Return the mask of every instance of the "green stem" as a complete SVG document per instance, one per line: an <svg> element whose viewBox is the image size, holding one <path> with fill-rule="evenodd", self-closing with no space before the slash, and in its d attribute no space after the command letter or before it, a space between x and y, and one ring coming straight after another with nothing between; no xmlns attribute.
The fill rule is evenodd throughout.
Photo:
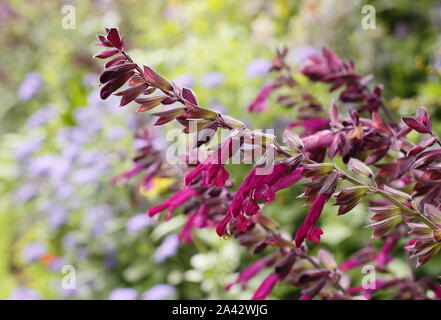
<svg viewBox="0 0 441 320"><path fill-rule="evenodd" d="M429 227L434 230L438 229L431 221L420 212L412 209L408 207L403 203L392 196L388 194L382 190L374 187L373 191L377 194L381 195L384 198L388 200L398 207L412 216L416 216ZM362 186L366 186L372 190L372 188L361 181L351 176L338 167L336 164L334 164L335 170L339 172L342 176L345 179L356 185Z"/></svg>
<svg viewBox="0 0 441 320"><path fill-rule="evenodd" d="M380 195L388 200L397 206L404 211L412 215L413 216L417 216L428 226L432 229L437 229L437 228L431 221L418 211L416 211L408 207L404 204L390 195L383 191L384 190L377 189L376 193Z"/></svg>

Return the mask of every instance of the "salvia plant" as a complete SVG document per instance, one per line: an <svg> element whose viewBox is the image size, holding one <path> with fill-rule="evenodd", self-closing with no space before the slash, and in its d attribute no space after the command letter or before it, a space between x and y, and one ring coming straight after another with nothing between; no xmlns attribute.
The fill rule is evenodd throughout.
<svg viewBox="0 0 441 320"><path fill-rule="evenodd" d="M396 121L383 102L383 86L371 84L374 77L357 74L353 60L344 61L326 47L318 54L311 55L299 70L308 80L325 84L336 97L327 109L301 84L292 76L293 71L286 61L287 49L278 50L269 73L271 77L248 108L249 112L263 112L268 108L267 97L277 94L277 101L288 108L297 108L298 121L286 127L281 140L275 136L250 129L241 121L200 106L193 91L169 81L147 66L137 65L126 52L123 39L116 28L109 28L104 35L98 35L99 44L105 49L94 57L102 59L110 58L100 76L102 100L113 94L121 97L120 107L133 102L139 105L137 112L165 108L154 114L156 127L176 120L183 128L183 134L195 133L194 150L208 144L219 130L229 131L229 135L204 158L188 156L186 168L178 168L164 160L164 156L149 143L151 129L145 126L137 136L147 142L137 151L134 168L115 179L129 179L141 175L140 185L147 185L154 177L186 172L183 183L167 201L148 209L147 214L152 217L166 211L165 220L170 219L176 209L182 207L187 219L179 235L181 242L192 242L192 228L214 228L220 237L233 237L254 254L271 252L246 268L225 289L235 285L246 287L248 281L264 268L272 270L253 295L253 299L266 299L276 284L282 281L301 289L300 299L349 299L370 298L376 291L391 289L395 299L441 299L441 286L433 279L413 277L400 278L393 276L366 286L352 287L347 271L370 263L377 270L387 274L392 252L402 238L408 243L402 249L410 259L416 259L417 267L429 262L441 248L441 157L440 140L432 128L429 113L424 107L419 107L415 115ZM308 251L307 242L319 242L323 232L318 223L324 207L328 202L338 207L338 215L344 215L367 198L370 203L372 237L384 239L384 245L379 251L369 245L339 264L330 252L321 248L315 256ZM293 236L288 235L275 221L262 214L262 208L276 200L277 192L300 182L304 192L300 195L311 208ZM239 186L233 189L234 183L224 165L237 154L243 160L260 158ZM405 137L413 130L421 134L421 142L414 144ZM298 135L293 131L296 127L304 128ZM127 88L117 91L127 83Z"/></svg>

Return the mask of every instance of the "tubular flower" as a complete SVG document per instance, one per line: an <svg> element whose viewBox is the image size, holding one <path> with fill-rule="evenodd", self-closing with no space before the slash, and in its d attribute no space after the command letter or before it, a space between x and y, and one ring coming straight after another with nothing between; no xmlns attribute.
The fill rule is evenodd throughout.
<svg viewBox="0 0 441 320"><path fill-rule="evenodd" d="M299 228L296 233L294 242L296 247L300 247L304 240L307 239L314 242L320 242L320 236L324 233L321 229L315 225L319 218L321 214L325 204L330 198L335 190L339 180L339 176L337 173L333 172L325 179L320 182L321 187L308 213L306 218L302 224ZM322 180L317 179L318 182Z"/></svg>
<svg viewBox="0 0 441 320"><path fill-rule="evenodd" d="M271 83L263 87L259 94L258 95L255 99L247 108L248 111L254 111L260 113L264 112L268 107L268 103L267 105L266 101L271 93L276 87L275 85Z"/></svg>
<svg viewBox="0 0 441 320"><path fill-rule="evenodd" d="M240 146L240 143L234 143L233 139L229 138L222 146L208 156L203 163L201 163L192 171L188 173L185 177L185 184L186 186L190 185L195 182L200 177L202 182L201 185L203 187L209 187L214 185L220 187L224 186L230 175L228 171L224 167L225 162L235 154L237 150Z"/></svg>
<svg viewBox="0 0 441 320"><path fill-rule="evenodd" d="M252 298L252 300L265 300L271 292L273 289L275 285L279 280L279 275L275 273L272 273L264 280L255 292Z"/></svg>
<svg viewBox="0 0 441 320"><path fill-rule="evenodd" d="M269 174L265 175L260 175L256 174L257 167L255 167L245 179L237 191L233 199L228 213L223 221L217 226L217 233L222 236L225 232L225 229L230 220L234 217L239 231L245 231L250 223L245 215L251 216L261 211L257 201L263 201L268 204L275 200L275 193L280 190L290 186L303 178L300 174L301 169L297 169L293 170L292 166L281 162L274 165L273 171Z"/></svg>
<svg viewBox="0 0 441 320"><path fill-rule="evenodd" d="M314 225L320 217L322 211L325 204L331 196L330 194L320 194L316 199L312 205L308 213L306 218L302 224L297 231L295 237L295 246L300 247L303 242L306 238L314 242L320 242L320 237L323 233L322 229Z"/></svg>
<svg viewBox="0 0 441 320"><path fill-rule="evenodd" d="M166 216L166 220L170 219L174 211L180 206L197 194L197 191L191 188L187 188L178 192L172 196L167 200L161 204L153 207L148 210L147 214L151 217L166 209L168 210Z"/></svg>
<svg viewBox="0 0 441 320"><path fill-rule="evenodd" d="M233 285L238 284L240 283L243 290L245 290L247 286L247 282L252 278L259 272L267 265L267 260L265 259L261 259L252 264L242 271L239 275L236 280L228 284L225 288L225 290L229 290Z"/></svg>

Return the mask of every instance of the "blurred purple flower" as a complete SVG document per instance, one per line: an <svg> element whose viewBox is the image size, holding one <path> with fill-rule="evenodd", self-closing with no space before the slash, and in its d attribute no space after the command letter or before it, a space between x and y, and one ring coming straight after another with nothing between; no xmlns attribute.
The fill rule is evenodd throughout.
<svg viewBox="0 0 441 320"><path fill-rule="evenodd" d="M195 81L194 77L190 74L184 74L177 77L173 80L178 86L192 88L195 82Z"/></svg>
<svg viewBox="0 0 441 320"><path fill-rule="evenodd" d="M29 72L31 73L26 74L24 78L17 91L17 96L20 101L27 101L31 99L40 89L42 85L42 79L39 73L35 72Z"/></svg>
<svg viewBox="0 0 441 320"><path fill-rule="evenodd" d="M26 287L18 287L16 288L15 288L10 297L9 300L40 300L41 298L40 293L36 291Z"/></svg>
<svg viewBox="0 0 441 320"><path fill-rule="evenodd" d="M64 200L72 197L74 193L73 187L67 184L63 184L58 187L57 188L56 193L56 197L60 200Z"/></svg>
<svg viewBox="0 0 441 320"><path fill-rule="evenodd" d="M60 272L65 265L67 265L67 262L62 258L56 257L58 258L54 258L54 260L49 263L48 266L49 269L55 272Z"/></svg>
<svg viewBox="0 0 441 320"><path fill-rule="evenodd" d="M56 157L52 155L46 154L33 159L28 168L28 170L31 176L36 177L42 177L40 176L48 175L53 167L53 165L56 161Z"/></svg>
<svg viewBox="0 0 441 320"><path fill-rule="evenodd" d="M176 291L174 287L172 285L166 284L159 284L152 287L146 291L142 294L142 299L145 300L165 300L170 298L174 295Z"/></svg>
<svg viewBox="0 0 441 320"><path fill-rule="evenodd" d="M105 205L100 205L102 206L93 207L86 211L84 218L86 225L90 226L92 235L96 236L102 234L106 229L111 216L109 207Z"/></svg>
<svg viewBox="0 0 441 320"><path fill-rule="evenodd" d="M60 143L69 143L82 144L86 142L90 139L90 132L87 131L89 130L84 130L84 128L77 127L73 127L68 129L63 129L63 130L59 132L59 134L57 138L58 139Z"/></svg>
<svg viewBox="0 0 441 320"><path fill-rule="evenodd" d="M22 184L17 190L14 194L13 197L13 202L16 204L22 204L28 201L33 197L36 195L36 191L37 191L36 187L32 184Z"/></svg>
<svg viewBox="0 0 441 320"><path fill-rule="evenodd" d="M108 132L107 133L107 137L108 139L113 141L120 140L126 136L126 131L123 127L119 126L112 126Z"/></svg>
<svg viewBox="0 0 441 320"><path fill-rule="evenodd" d="M252 61L248 66L246 70L246 75L251 78L254 78L262 76L268 73L272 66L272 64L271 60L260 58Z"/></svg>
<svg viewBox="0 0 441 320"><path fill-rule="evenodd" d="M129 114L125 122L129 128L135 130L137 126L137 122L138 118L136 114Z"/></svg>
<svg viewBox="0 0 441 320"><path fill-rule="evenodd" d="M23 160L31 155L40 149L42 144L42 139L39 137L31 137L31 138L20 142L13 146L13 151L14 155L17 160Z"/></svg>
<svg viewBox="0 0 441 320"><path fill-rule="evenodd" d="M154 259L156 263L161 263L168 259L169 257L174 256L177 252L179 246L179 242L178 235L174 234L167 236L161 244L156 250L154 255Z"/></svg>
<svg viewBox="0 0 441 320"><path fill-rule="evenodd" d="M48 222L49 226L53 229L57 229L58 228L66 222L68 215L68 213L66 209L60 206L56 205L52 205L50 206L44 210L47 214Z"/></svg>
<svg viewBox="0 0 441 320"><path fill-rule="evenodd" d="M29 263L37 260L47 252L46 246L44 244L37 242L35 242L30 244L24 249L23 254L23 260L27 263Z"/></svg>
<svg viewBox="0 0 441 320"><path fill-rule="evenodd" d="M99 110L95 108L88 106L90 107L80 107L75 109L74 112L74 117L76 121L79 125L88 125L88 123L98 121L98 120L100 116Z"/></svg>
<svg viewBox="0 0 441 320"><path fill-rule="evenodd" d="M64 181L71 169L71 162L67 159L65 159L61 157L56 157L50 174L55 183L63 182L64 184Z"/></svg>
<svg viewBox="0 0 441 320"><path fill-rule="evenodd" d="M27 126L30 128L35 128L44 125L57 115L57 111L53 106L49 105L48 105L33 113L28 119L27 122Z"/></svg>
<svg viewBox="0 0 441 320"><path fill-rule="evenodd" d="M131 234L135 234L144 229L148 226L152 224L155 220L153 218L149 217L144 213L140 213L133 216L127 221L126 226L127 232Z"/></svg>
<svg viewBox="0 0 441 320"><path fill-rule="evenodd" d="M71 250L75 249L78 245L79 244L78 237L73 233L68 233L63 237L61 242L64 249L67 250Z"/></svg>
<svg viewBox="0 0 441 320"><path fill-rule="evenodd" d="M116 248L112 245L108 245L108 246L104 248L105 257L104 258L104 262L103 262L106 268L113 268L117 265Z"/></svg>
<svg viewBox="0 0 441 320"><path fill-rule="evenodd" d="M319 52L315 47L307 45L303 45L295 48L288 54L288 59L294 63L294 64L299 65L306 61L310 56L314 54L318 54Z"/></svg>
<svg viewBox="0 0 441 320"><path fill-rule="evenodd" d="M95 73L87 73L83 78L83 83L84 87L89 88L94 88L98 87L99 83L99 76Z"/></svg>
<svg viewBox="0 0 441 320"><path fill-rule="evenodd" d="M68 173L70 169L70 162L66 159L61 158L51 154L46 154L38 157L32 160L28 167L28 171L31 176L36 177L49 176L55 180L63 180Z"/></svg>
<svg viewBox="0 0 441 320"><path fill-rule="evenodd" d="M224 75L220 72L210 72L205 75L202 80L202 85L206 88L214 88L219 86L223 84L224 80Z"/></svg>
<svg viewBox="0 0 441 320"><path fill-rule="evenodd" d="M114 268L117 264L116 254L113 252L111 253L107 253L104 259L104 264L106 268L110 269Z"/></svg>
<svg viewBox="0 0 441 320"><path fill-rule="evenodd" d="M102 173L95 168L91 167L92 168L88 168L78 169L73 172L73 182L79 185L91 183L96 181L101 177Z"/></svg>
<svg viewBox="0 0 441 320"><path fill-rule="evenodd" d="M120 288L112 290L109 296L109 300L136 300L138 295L135 289L129 288Z"/></svg>
<svg viewBox="0 0 441 320"><path fill-rule="evenodd" d="M79 165L89 167L93 165L97 162L97 159L101 159L103 158L105 154L99 150L95 149L89 149L81 152L78 162Z"/></svg>

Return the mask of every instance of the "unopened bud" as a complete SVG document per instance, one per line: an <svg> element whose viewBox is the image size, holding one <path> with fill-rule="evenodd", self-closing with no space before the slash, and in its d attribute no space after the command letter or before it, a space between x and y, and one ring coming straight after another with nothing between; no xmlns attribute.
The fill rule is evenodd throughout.
<svg viewBox="0 0 441 320"><path fill-rule="evenodd" d="M359 160L352 157L349 161L348 165L348 169L356 175L362 177L368 178L372 178L373 177L373 173L372 171L366 164Z"/></svg>

